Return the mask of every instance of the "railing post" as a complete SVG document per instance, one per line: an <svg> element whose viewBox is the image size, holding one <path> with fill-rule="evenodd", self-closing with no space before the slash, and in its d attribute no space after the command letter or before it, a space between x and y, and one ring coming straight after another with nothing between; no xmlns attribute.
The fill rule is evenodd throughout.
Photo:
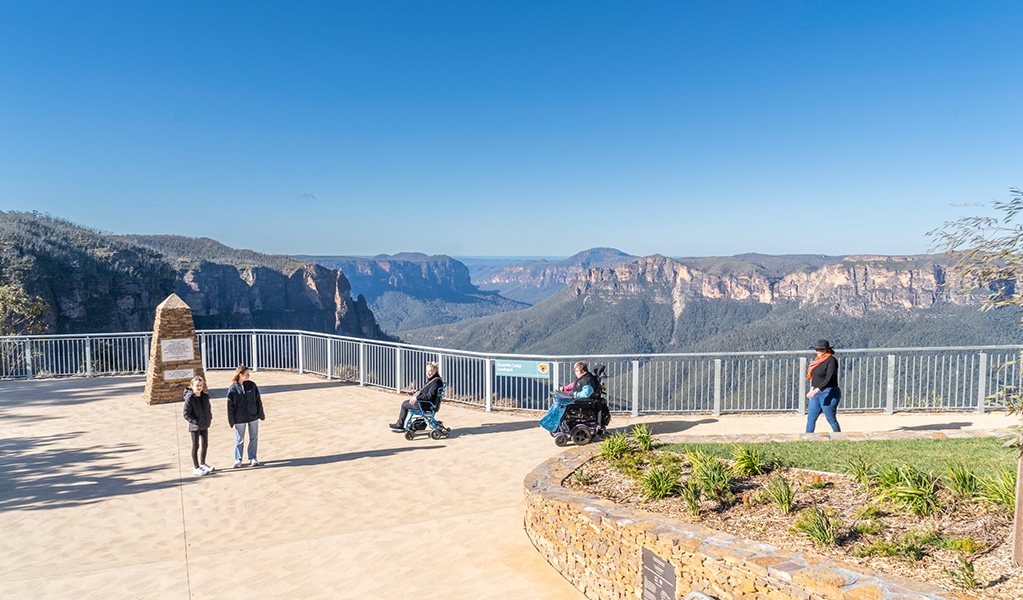
<svg viewBox="0 0 1023 600"><path fill-rule="evenodd" d="M26 338L24 341L25 355L25 365L28 377L33 379L34 375L32 356L32 347L30 338Z"/></svg>
<svg viewBox="0 0 1023 600"><path fill-rule="evenodd" d="M896 359L896 355L888 355L887 380L887 392L885 414L893 414L895 405L895 379Z"/></svg>
<svg viewBox="0 0 1023 600"><path fill-rule="evenodd" d="M326 338L327 350L327 360L326 375L328 380L332 379L333 373L333 341L330 337Z"/></svg>
<svg viewBox="0 0 1023 600"><path fill-rule="evenodd" d="M143 363L144 366L143 371L144 373L148 371L151 340L149 336L145 336L143 339L144 346ZM205 372L206 368L205 355L203 358L204 359L203 366ZM205 345L205 335L202 339Z"/></svg>
<svg viewBox="0 0 1023 600"><path fill-rule="evenodd" d="M402 352L400 346L395 346L396 358L395 385L395 389L397 393L401 393L402 367Z"/></svg>
<svg viewBox="0 0 1023 600"><path fill-rule="evenodd" d="M252 364L250 368L253 372L258 371L258 356L257 335L254 331L251 335L252 357Z"/></svg>
<svg viewBox="0 0 1023 600"><path fill-rule="evenodd" d="M984 352L980 352L978 387L978 393L977 404L975 410L976 413L981 414L985 412L986 396L986 390L988 363L988 355Z"/></svg>
<svg viewBox="0 0 1023 600"><path fill-rule="evenodd" d="M86 336L85 341L85 350L86 370L86 374L91 377L93 373L92 364L91 337Z"/></svg>
<svg viewBox="0 0 1023 600"><path fill-rule="evenodd" d="M358 370L359 374L359 382L360 386L366 386L365 368L365 342L359 342Z"/></svg>
<svg viewBox="0 0 1023 600"><path fill-rule="evenodd" d="M484 363L485 367L484 372L484 377L485 411L491 413L493 404L493 383L491 375L492 371L493 360L488 358Z"/></svg>
<svg viewBox="0 0 1023 600"><path fill-rule="evenodd" d="M722 393L722 359L714 359L714 385L713 408L712 414L715 416L721 415Z"/></svg>
<svg viewBox="0 0 1023 600"><path fill-rule="evenodd" d="M298 360L299 358L298 370L299 374L304 374L304 353L305 355L304 341L305 339L303 334L299 333L298 336Z"/></svg>
<svg viewBox="0 0 1023 600"><path fill-rule="evenodd" d="M552 387L556 389L560 389L560 376L559 361L552 361Z"/></svg>
<svg viewBox="0 0 1023 600"><path fill-rule="evenodd" d="M442 378L446 377L446 373L444 369L445 365L445 360L444 362L445 355L441 353L437 353L437 358L438 372L441 374Z"/></svg>
<svg viewBox="0 0 1023 600"><path fill-rule="evenodd" d="M208 370L207 341L207 337L204 333L199 336L200 346L200 351L201 363L204 373ZM146 342L147 351L146 354L148 357L148 351L149 341L147 337Z"/></svg>
<svg viewBox="0 0 1023 600"><path fill-rule="evenodd" d="M807 357L804 356L799 358L799 389L798 410L798 414L802 416L806 415L806 408L807 400L806 395L808 391L807 386L807 381L805 377L805 374L808 368Z"/></svg>
<svg viewBox="0 0 1023 600"><path fill-rule="evenodd" d="M640 382L639 378L640 374L640 363L638 360L632 361L632 417L638 417L640 413L639 408L639 400Z"/></svg>

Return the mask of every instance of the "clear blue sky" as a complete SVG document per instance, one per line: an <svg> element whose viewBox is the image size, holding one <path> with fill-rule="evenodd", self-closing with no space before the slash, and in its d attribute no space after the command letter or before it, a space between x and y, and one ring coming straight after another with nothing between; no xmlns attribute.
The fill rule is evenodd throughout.
<svg viewBox="0 0 1023 600"><path fill-rule="evenodd" d="M211 237L233 246L275 253L354 254L407 251L461 255L567 255L592 246L613 246L634 254L715 255L742 253L919 253L930 247L924 233L959 215L984 214L1023 180L1023 3L1009 2L442 2L26 2L0 2L0 210L37 210L114 233L168 233Z"/></svg>

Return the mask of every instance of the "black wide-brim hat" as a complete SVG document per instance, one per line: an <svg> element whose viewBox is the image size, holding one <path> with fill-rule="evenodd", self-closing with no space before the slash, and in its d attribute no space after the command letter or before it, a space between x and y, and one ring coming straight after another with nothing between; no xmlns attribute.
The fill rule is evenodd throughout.
<svg viewBox="0 0 1023 600"><path fill-rule="evenodd" d="M816 350L820 350L835 351L828 340L820 339L810 348Z"/></svg>

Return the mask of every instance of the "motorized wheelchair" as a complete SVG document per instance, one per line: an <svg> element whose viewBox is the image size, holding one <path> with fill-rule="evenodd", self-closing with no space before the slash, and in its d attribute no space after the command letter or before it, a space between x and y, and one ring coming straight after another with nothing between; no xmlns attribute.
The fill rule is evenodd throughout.
<svg viewBox="0 0 1023 600"><path fill-rule="evenodd" d="M588 398L573 398L570 394L556 390L551 393L554 404L545 419L549 419L560 409L564 409L555 428L550 431L556 445L560 447L567 445L569 440L578 445L588 444L594 437L604 435L610 422L610 411L604 399L606 392L606 365L595 365L591 372L600 383L600 389L595 391L594 395Z"/></svg>

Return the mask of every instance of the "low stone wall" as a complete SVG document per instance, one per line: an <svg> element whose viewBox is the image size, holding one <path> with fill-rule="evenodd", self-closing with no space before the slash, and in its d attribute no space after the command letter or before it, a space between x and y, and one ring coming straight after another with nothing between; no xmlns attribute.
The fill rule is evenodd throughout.
<svg viewBox="0 0 1023 600"><path fill-rule="evenodd" d="M789 551L771 545L753 542L695 524L671 520L656 514L619 505L607 500L578 493L561 486L563 481L598 451L596 446L572 448L542 464L525 478L525 530L540 554L591 600L632 599L683 600L693 590L719 600L930 600L969 599L971 595L900 577L880 574L868 568L829 557ZM997 435L996 431L968 432L900 432L888 434L824 434L781 436L671 436L670 441L678 443L788 440L803 439L869 439ZM654 582L655 575L660 577L644 595L644 558L649 581ZM674 573L654 573L658 566ZM675 585L669 584L673 574Z"/></svg>

